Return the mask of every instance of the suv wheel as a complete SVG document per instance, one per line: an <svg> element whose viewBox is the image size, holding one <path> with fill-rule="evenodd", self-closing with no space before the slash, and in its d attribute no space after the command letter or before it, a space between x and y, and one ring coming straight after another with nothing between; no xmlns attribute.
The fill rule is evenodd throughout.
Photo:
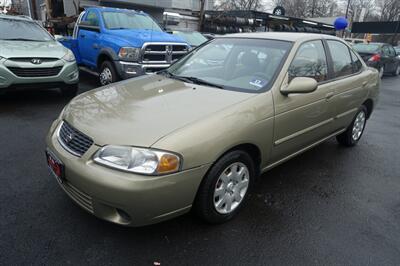
<svg viewBox="0 0 400 266"><path fill-rule="evenodd" d="M102 86L109 85L107 84L113 83L119 80L119 78L116 71L114 66L112 62L108 61L104 61L101 65L101 67L99 77L99 81Z"/></svg>
<svg viewBox="0 0 400 266"><path fill-rule="evenodd" d="M397 67L393 73L394 76L396 76L400 75L400 62L397 66Z"/></svg>
<svg viewBox="0 0 400 266"><path fill-rule="evenodd" d="M198 215L207 222L212 223L221 223L232 219L240 210L247 198L253 181L255 177L255 172L253 160L246 152L237 150L227 153L213 165L203 180L198 191L194 205L194 209Z"/></svg>
<svg viewBox="0 0 400 266"><path fill-rule="evenodd" d="M62 88L60 88L62 95L66 97L72 97L76 96L76 95L78 91L78 84L73 84Z"/></svg>
<svg viewBox="0 0 400 266"><path fill-rule="evenodd" d="M367 109L363 104L358 111L354 119L351 124L347 129L347 130L336 137L337 141L341 144L345 146L350 147L356 145L361 138L365 128L367 117Z"/></svg>
<svg viewBox="0 0 400 266"><path fill-rule="evenodd" d="M382 79L384 74L384 67L382 66L380 66L379 71L379 75L380 79Z"/></svg>

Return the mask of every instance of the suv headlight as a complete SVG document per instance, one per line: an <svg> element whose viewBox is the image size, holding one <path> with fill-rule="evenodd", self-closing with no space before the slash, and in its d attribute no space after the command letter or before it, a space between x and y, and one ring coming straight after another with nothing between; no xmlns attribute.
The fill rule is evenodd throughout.
<svg viewBox="0 0 400 266"><path fill-rule="evenodd" d="M120 59L122 59L130 61L137 61L139 60L140 48L126 47L122 47L119 51L118 55Z"/></svg>
<svg viewBox="0 0 400 266"><path fill-rule="evenodd" d="M174 173L180 170L181 160L179 156L169 152L150 149L139 148L124 146L119 146L109 145L102 148L95 154L93 159L96 163L117 169L129 172L148 175L160 175Z"/></svg>
<svg viewBox="0 0 400 266"><path fill-rule="evenodd" d="M63 59L68 62L72 62L75 61L75 57L72 51L68 49L65 55L64 55L62 59Z"/></svg>

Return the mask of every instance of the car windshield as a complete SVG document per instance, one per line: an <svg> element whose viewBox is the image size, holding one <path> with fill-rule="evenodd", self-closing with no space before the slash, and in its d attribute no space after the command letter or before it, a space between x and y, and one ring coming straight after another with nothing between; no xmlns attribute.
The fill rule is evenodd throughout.
<svg viewBox="0 0 400 266"><path fill-rule="evenodd" d="M194 46L198 46L207 41L208 39L198 32L188 32L178 31L174 31L173 33L184 39L189 45Z"/></svg>
<svg viewBox="0 0 400 266"><path fill-rule="evenodd" d="M355 44L353 47L357 52L362 53L374 53L379 51L380 45L378 44L372 44L358 43L360 44Z"/></svg>
<svg viewBox="0 0 400 266"><path fill-rule="evenodd" d="M6 19L0 18L0 40L4 40L27 41L49 41L53 40L50 34L36 23L28 21L13 19Z"/></svg>
<svg viewBox="0 0 400 266"><path fill-rule="evenodd" d="M116 29L140 29L158 31L162 31L162 30L154 20L150 17L146 15L133 12L114 12L106 11L102 13L104 20L106 28L111 30Z"/></svg>
<svg viewBox="0 0 400 266"><path fill-rule="evenodd" d="M212 41L206 45L192 52L169 68L166 73L173 78L182 79L190 82L213 86L217 88L247 92L260 92L269 89L273 83L276 76L292 45L290 42L274 40L256 39L228 38L221 38Z"/></svg>

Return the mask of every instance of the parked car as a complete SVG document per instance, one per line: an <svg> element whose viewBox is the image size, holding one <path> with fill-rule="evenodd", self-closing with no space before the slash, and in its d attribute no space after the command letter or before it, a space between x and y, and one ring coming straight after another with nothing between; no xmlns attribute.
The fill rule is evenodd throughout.
<svg viewBox="0 0 400 266"><path fill-rule="evenodd" d="M190 48L195 48L204 43L208 41L208 39L199 32L195 31L188 31L182 30L178 31L174 30L173 32L172 30L172 34L176 35L180 37L185 41L192 47Z"/></svg>
<svg viewBox="0 0 400 266"><path fill-rule="evenodd" d="M75 95L78 89L79 73L77 65L73 53L58 42L43 28L37 23L31 19L19 16L0 15L0 92L22 88L32 88L36 89L49 88L59 88L63 94L68 96Z"/></svg>
<svg viewBox="0 0 400 266"><path fill-rule="evenodd" d="M52 125L47 136L47 156L50 168L64 190L77 204L98 217L121 225L136 226L159 222L185 213L192 209L207 222L218 223L228 221L237 214L245 201L257 176L334 136L344 146L354 146L361 138L367 121L376 105L380 83L378 71L365 65L360 56L344 41L333 36L313 34L268 32L235 34L216 39L195 50L162 72L103 87L78 96L68 104ZM209 53L215 46L223 46L229 49L222 64L203 65Z"/></svg>
<svg viewBox="0 0 400 266"><path fill-rule="evenodd" d="M395 47L394 48L396 52L398 58L399 57L400 59L400 46L397 46Z"/></svg>
<svg viewBox="0 0 400 266"><path fill-rule="evenodd" d="M400 74L400 58L398 58L394 49L390 44L380 43L361 43L353 46L354 50L358 52L367 64L367 65L375 68L379 71L381 79L384 74L391 74L396 76Z"/></svg>
<svg viewBox="0 0 400 266"><path fill-rule="evenodd" d="M74 53L79 65L83 66L98 74L100 84L105 85L119 80L138 76L166 68L173 62L187 53L190 47L180 38L171 34L164 32L154 20L144 12L124 9L99 7L90 7L81 13L75 26L73 36L62 41L65 46L71 48Z"/></svg>

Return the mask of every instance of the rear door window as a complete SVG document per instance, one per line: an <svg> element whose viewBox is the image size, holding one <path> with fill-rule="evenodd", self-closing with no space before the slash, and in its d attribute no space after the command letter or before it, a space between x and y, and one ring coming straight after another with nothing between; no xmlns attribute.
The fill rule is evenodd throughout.
<svg viewBox="0 0 400 266"><path fill-rule="evenodd" d="M362 66L362 64L360 60L353 51L350 51L353 67L353 73L357 73L361 70Z"/></svg>
<svg viewBox="0 0 400 266"><path fill-rule="evenodd" d="M328 40L327 42L332 57L333 65L333 73L335 78L350 75L353 73L353 63L350 54L349 48L344 44L339 41L333 40Z"/></svg>

